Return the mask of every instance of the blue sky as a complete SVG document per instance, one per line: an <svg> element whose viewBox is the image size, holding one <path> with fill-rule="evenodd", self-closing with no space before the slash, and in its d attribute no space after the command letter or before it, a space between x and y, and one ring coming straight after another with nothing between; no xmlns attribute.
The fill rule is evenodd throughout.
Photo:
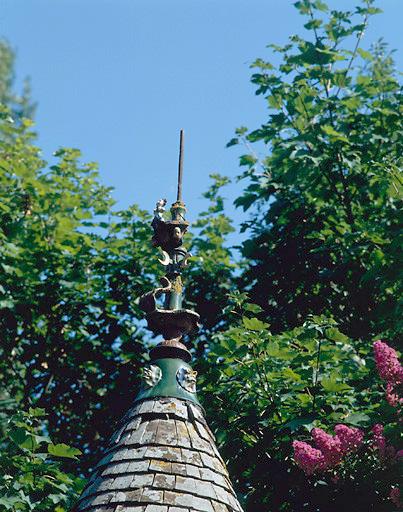
<svg viewBox="0 0 403 512"><path fill-rule="evenodd" d="M8 39L17 52L17 85L27 75L31 76L34 99L39 103L36 118L40 145L47 160L58 146L79 147L85 161L99 161L102 182L115 188L114 196L122 208L134 202L151 211L158 197L167 197L169 202L174 201L179 131L183 127L186 137L185 156L184 197L191 219L206 206L201 194L208 186L210 173L218 172L234 178L239 172L238 162L239 148L224 148L237 126L257 127L265 118L265 105L261 98L254 95L249 66L256 57L270 58L267 43L284 43L290 34L301 32L302 20L289 0L0 0L0 35ZM383 14L374 17L363 41L364 48L381 36L399 51L402 45L403 0L379 0L376 4L384 10ZM356 0L331 0L328 5L341 9L354 7ZM227 197L231 203L241 185L235 184L227 189ZM230 209L236 223L242 219L242 214ZM397 51L396 59L401 70L402 55Z"/></svg>

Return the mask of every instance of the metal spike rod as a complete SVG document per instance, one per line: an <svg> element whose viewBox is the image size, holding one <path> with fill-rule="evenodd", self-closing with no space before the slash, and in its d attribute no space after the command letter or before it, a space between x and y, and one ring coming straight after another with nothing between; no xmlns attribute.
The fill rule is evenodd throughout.
<svg viewBox="0 0 403 512"><path fill-rule="evenodd" d="M178 202L182 202L182 186L183 170L183 166L184 144L184 131L182 128L180 131L180 144L179 153L178 174L178 181L177 196L177 200Z"/></svg>

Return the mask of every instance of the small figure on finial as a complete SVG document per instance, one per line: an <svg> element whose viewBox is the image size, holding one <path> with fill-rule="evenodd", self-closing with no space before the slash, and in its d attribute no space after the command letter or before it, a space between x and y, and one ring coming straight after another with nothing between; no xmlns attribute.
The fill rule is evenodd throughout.
<svg viewBox="0 0 403 512"><path fill-rule="evenodd" d="M160 220L164 220L165 207L167 203L167 199L161 199L157 201L156 206L154 210L154 216Z"/></svg>

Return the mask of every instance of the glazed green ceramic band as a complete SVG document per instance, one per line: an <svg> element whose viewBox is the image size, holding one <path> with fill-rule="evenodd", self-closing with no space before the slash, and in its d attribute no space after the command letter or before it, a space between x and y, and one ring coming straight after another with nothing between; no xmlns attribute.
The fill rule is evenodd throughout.
<svg viewBox="0 0 403 512"><path fill-rule="evenodd" d="M149 379L143 378L142 387L135 401L158 397L169 397L188 400L200 406L196 393L184 388L189 386L183 380L182 375L191 374L195 377L194 373L191 367L181 359L167 358L154 360L146 369L158 377L154 380L158 380L153 386ZM157 366L160 370L156 369Z"/></svg>

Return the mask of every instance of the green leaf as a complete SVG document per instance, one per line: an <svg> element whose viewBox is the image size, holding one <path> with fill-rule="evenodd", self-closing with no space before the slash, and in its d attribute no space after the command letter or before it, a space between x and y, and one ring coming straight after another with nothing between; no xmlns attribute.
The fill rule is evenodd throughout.
<svg viewBox="0 0 403 512"><path fill-rule="evenodd" d="M1 263L1 267L2 266L4 271L9 274L15 273L16 270L15 267L13 267L4 263Z"/></svg>
<svg viewBox="0 0 403 512"><path fill-rule="evenodd" d="M235 145L239 144L239 140L236 136L235 138L232 138L226 145L227 149L228 148Z"/></svg>
<svg viewBox="0 0 403 512"><path fill-rule="evenodd" d="M291 432L295 432L296 431L302 426L309 431L314 427L314 423L315 419L313 416L307 416L305 417L295 418L284 425L283 428L288 428Z"/></svg>
<svg viewBox="0 0 403 512"><path fill-rule="evenodd" d="M345 343L349 343L349 338L338 330L338 329L334 327L330 327L325 330L325 334L327 338L333 341Z"/></svg>
<svg viewBox="0 0 403 512"><path fill-rule="evenodd" d="M256 201L259 197L255 194L249 194L245 193L244 195L237 198L234 202L235 206L237 207L242 206L243 210L245 211L249 209Z"/></svg>
<svg viewBox="0 0 403 512"><path fill-rule="evenodd" d="M48 447L48 452L52 455L58 457L70 458L77 459L76 455L81 455L81 451L79 449L71 447L63 443L59 443L61 444L49 444Z"/></svg>
<svg viewBox="0 0 403 512"><path fill-rule="evenodd" d="M262 312L263 310L259 305L250 303L247 303L243 305L244 310L256 314Z"/></svg>
<svg viewBox="0 0 403 512"><path fill-rule="evenodd" d="M307 30L320 28L319 27L322 25L322 20L316 19L312 19L314 20L311 20L303 26L307 29Z"/></svg>
<svg viewBox="0 0 403 512"><path fill-rule="evenodd" d="M241 166L246 166L250 167L254 166L257 161L257 159L252 155L248 154L246 155L242 155L239 160Z"/></svg>
<svg viewBox="0 0 403 512"><path fill-rule="evenodd" d="M347 79L346 74L345 72L335 72L333 76L333 81L336 86L341 87L345 87L347 83Z"/></svg>
<svg viewBox="0 0 403 512"><path fill-rule="evenodd" d="M367 415L363 413L352 413L344 419L344 422L351 425L356 426L365 426L369 425L370 421L370 417Z"/></svg>
<svg viewBox="0 0 403 512"><path fill-rule="evenodd" d="M350 386L342 382L337 382L336 378L333 376L331 376L327 378L326 377L324 378L320 381L321 385L325 391L333 393L333 392L336 393L349 390L352 388Z"/></svg>
<svg viewBox="0 0 403 512"><path fill-rule="evenodd" d="M15 444L16 444L21 448L29 450L34 451L38 445L38 443L34 435L29 432L21 427L17 427L12 429L8 434Z"/></svg>
<svg viewBox="0 0 403 512"><path fill-rule="evenodd" d="M270 324L263 322L256 318L251 318L243 317L242 320L243 324L248 330L257 331L262 331L267 330L270 326Z"/></svg>
<svg viewBox="0 0 403 512"><path fill-rule="evenodd" d="M348 142L348 139L341 133L336 131L332 126L328 125L323 125L322 127L321 125L321 130L332 139L335 140L339 140L341 141Z"/></svg>
<svg viewBox="0 0 403 512"><path fill-rule="evenodd" d="M313 4L316 9L321 11L323 12L327 12L329 8L328 7L326 3L321 0L315 0L314 4Z"/></svg>
<svg viewBox="0 0 403 512"><path fill-rule="evenodd" d="M241 136L246 134L248 130L248 128L244 126L242 126L238 128L235 131L236 135Z"/></svg>
<svg viewBox="0 0 403 512"><path fill-rule="evenodd" d="M291 351L286 348L282 347L278 343L274 341L270 341L266 350L267 355L270 357L281 360L286 361L293 359L294 355Z"/></svg>
<svg viewBox="0 0 403 512"><path fill-rule="evenodd" d="M302 379L302 377L291 368L284 368L286 369L282 370L282 373L286 379L296 382L300 382Z"/></svg>
<svg viewBox="0 0 403 512"><path fill-rule="evenodd" d="M38 418L41 417L45 416L46 412L45 409L41 408L29 408L29 410L28 411L30 416Z"/></svg>
<svg viewBox="0 0 403 512"><path fill-rule="evenodd" d="M373 56L370 52L366 51L361 48L358 48L357 51L362 58L366 60L373 60Z"/></svg>
<svg viewBox="0 0 403 512"><path fill-rule="evenodd" d="M300 12L302 14L309 14L310 10L309 9L309 0L300 0L296 2L295 1L294 5Z"/></svg>
<svg viewBox="0 0 403 512"><path fill-rule="evenodd" d="M306 406L308 404L312 402L312 398L309 394L305 393L297 393L295 396L296 399L300 402L302 406Z"/></svg>
<svg viewBox="0 0 403 512"><path fill-rule="evenodd" d="M9 497L0 497L0 505L4 506L7 510L12 510L12 511L16 510L20 510L20 507L17 505L21 505L23 503L21 499L21 498L13 496Z"/></svg>

